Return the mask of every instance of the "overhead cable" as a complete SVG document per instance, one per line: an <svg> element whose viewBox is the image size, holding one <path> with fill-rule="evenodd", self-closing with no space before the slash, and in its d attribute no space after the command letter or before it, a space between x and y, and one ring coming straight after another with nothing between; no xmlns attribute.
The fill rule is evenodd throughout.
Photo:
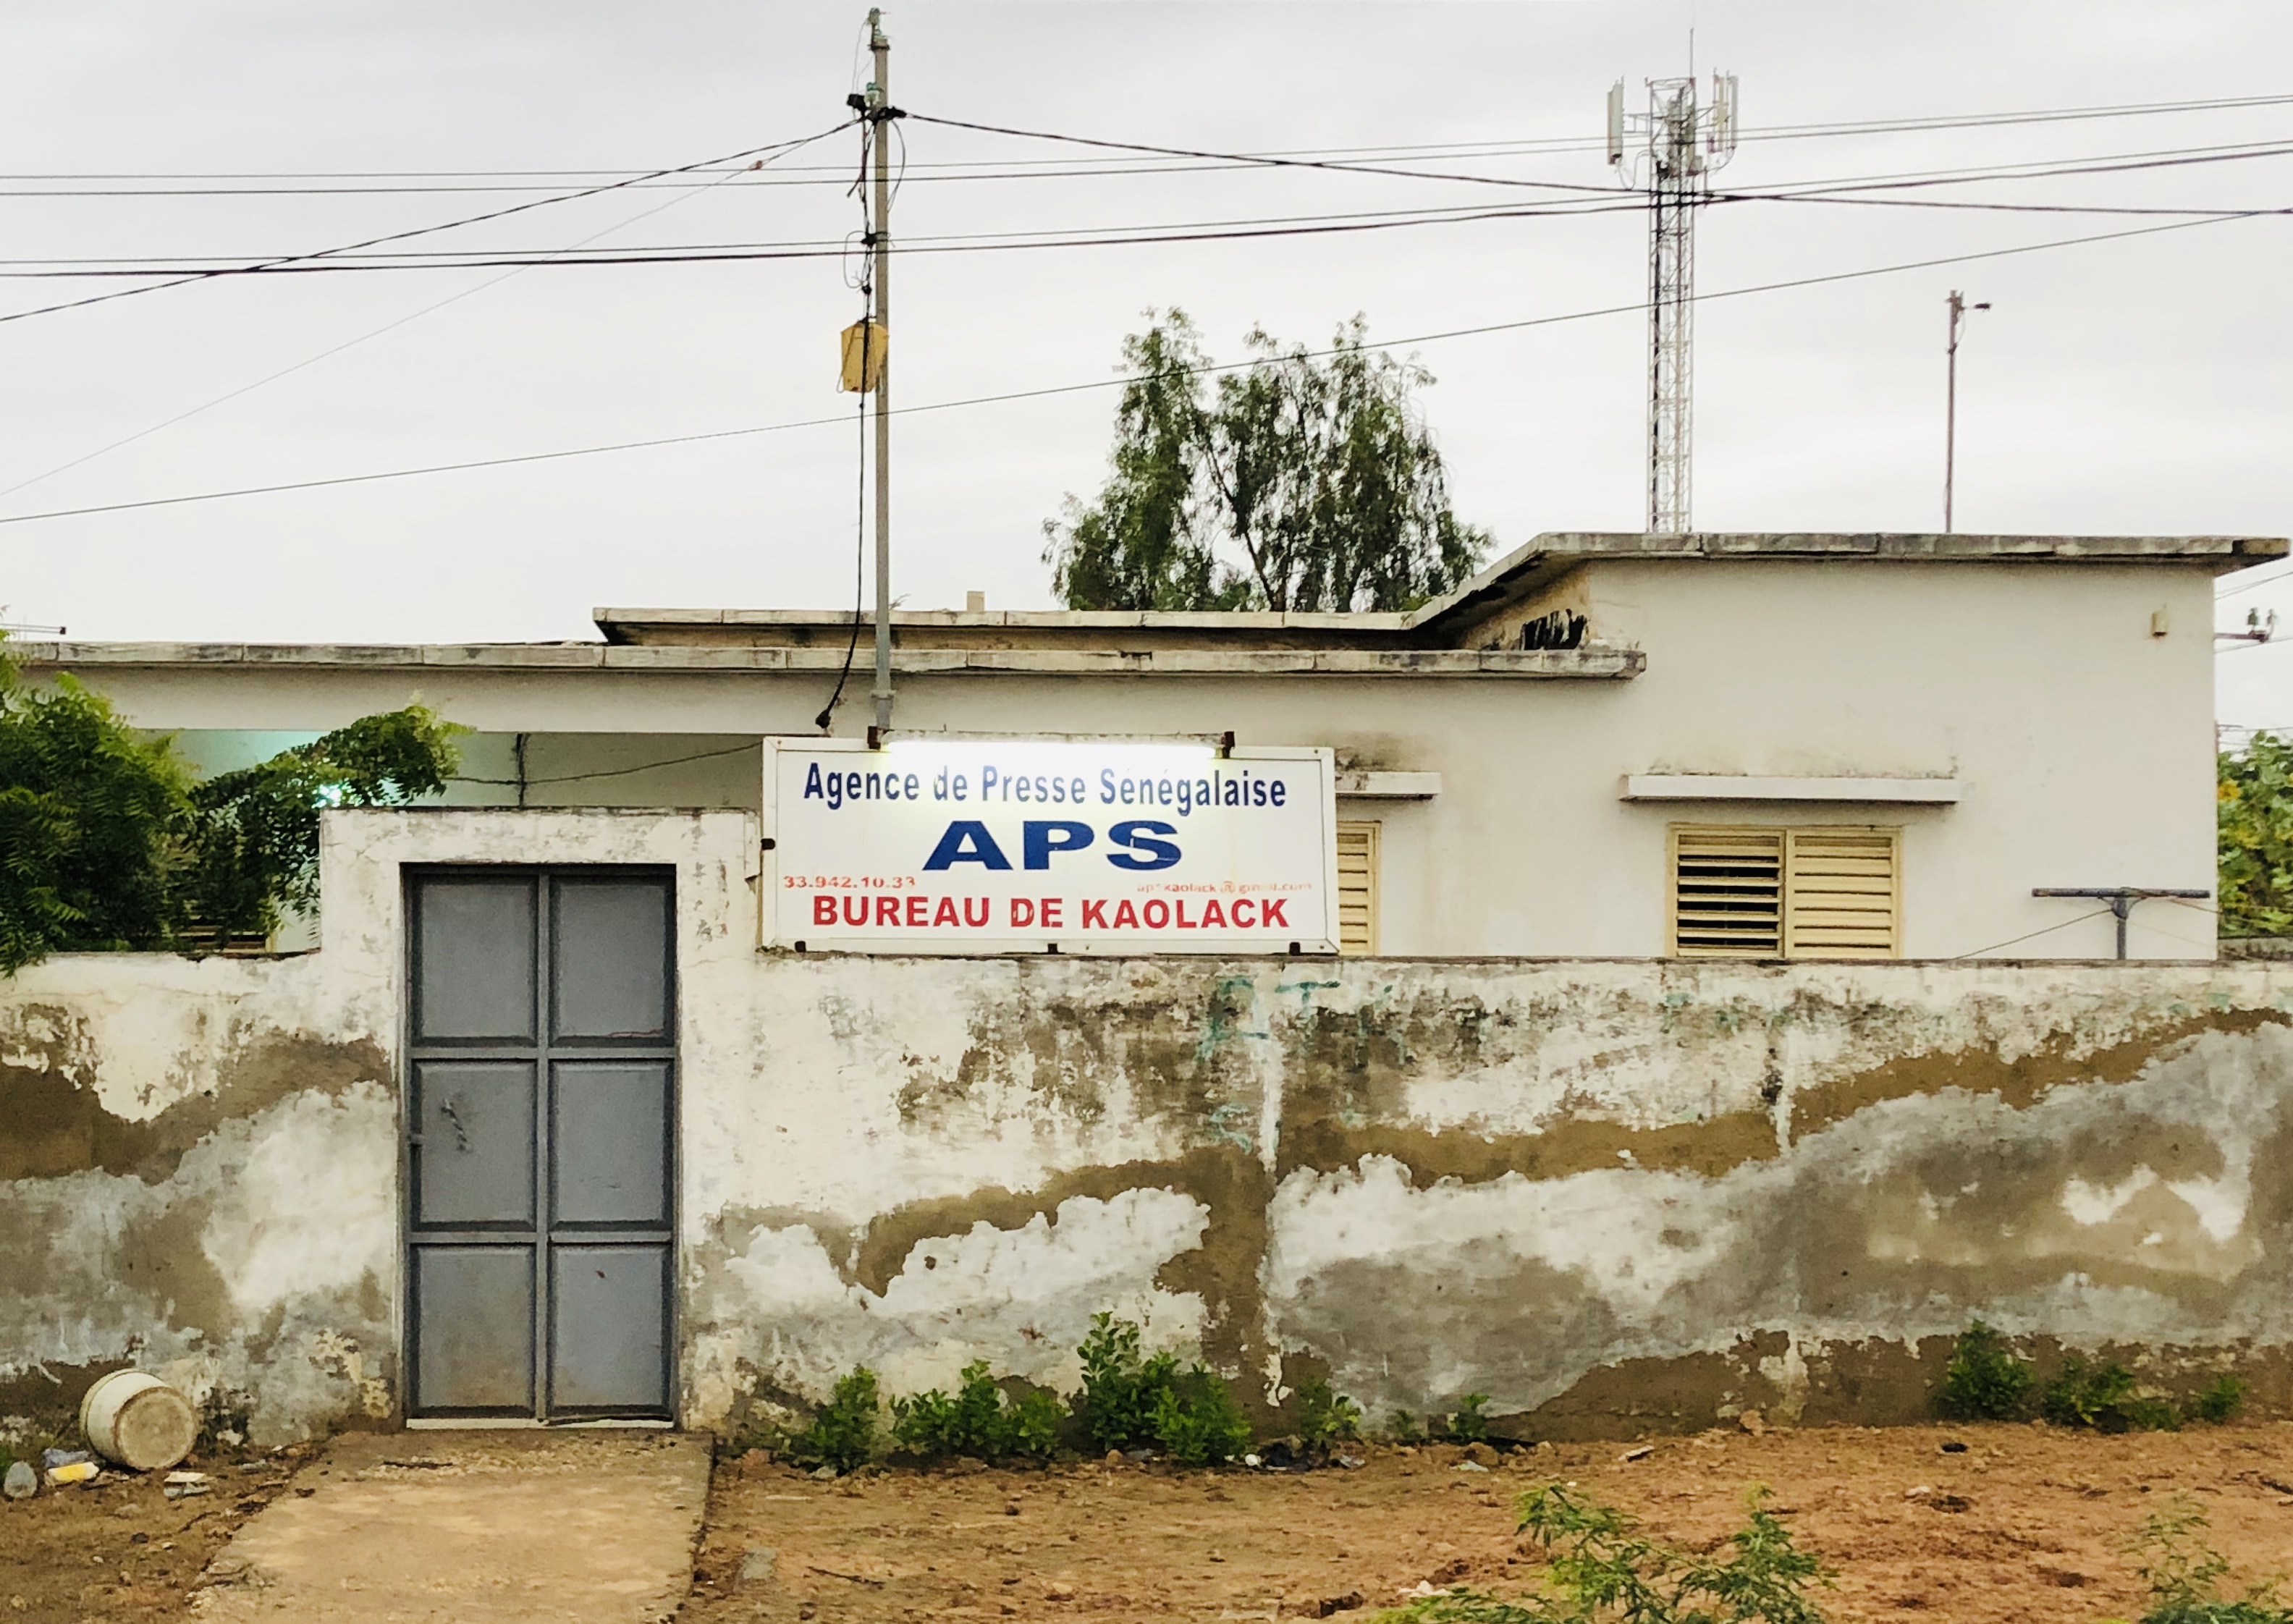
<svg viewBox="0 0 2293 1624"><path fill-rule="evenodd" d="M0 515L0 526L312 489L711 441L846 423L841 415L664 437L214 491L196 492L36 513ZM1698 303L2117 240L2222 223L2218 219L2178 222L1792 279L1693 295ZM1646 302L1626 303L1383 340L1380 347L1398 347L1540 327L1617 315L1646 313ZM895 415L908 416L1049 398L1121 387L1132 380L1118 377L895 408ZM1207 376L1245 369L1255 361L1176 369ZM1337 351L1325 350L1302 352L1308 358L1325 357Z"/></svg>
<svg viewBox="0 0 2293 1624"><path fill-rule="evenodd" d="M130 445L358 346L394 331L453 304L483 293L525 272L526 267L518 267L470 286L182 411L0 489L2 498ZM571 246L578 249L676 206L698 195L698 190L682 190L678 195L587 235ZM756 161L769 164L780 152ZM782 148L782 152L798 149L799 143ZM724 178L748 171L732 169Z"/></svg>
<svg viewBox="0 0 2293 1624"><path fill-rule="evenodd" d="M1194 225L1120 228L1097 234L1066 235L1025 231L952 234L903 238L903 254L953 254L1049 248L1143 246L1358 233L1421 226L1645 212L1643 194L1610 192L1601 199L1566 198L1533 206L1380 211L1208 222ZM554 267L572 268L841 258L848 245L822 239L779 243L669 245L592 254L572 249L521 253L477 250L332 258L318 263L238 263L223 275L332 275L356 272ZM2293 206L2204 207L2021 203L1957 199L1895 198L1825 193L1728 191L1710 193L1711 205L1770 202L1828 203L1964 212L2157 218L2187 223L2293 215ZM103 265L94 269L51 268L45 262L0 261L0 279L69 279L188 274L182 265ZM2289 146L2236 157L2293 156Z"/></svg>
<svg viewBox="0 0 2293 1624"><path fill-rule="evenodd" d="M2216 602L2238 595L2246 592L2277 584L2293 578L2293 562L2289 562L2289 566L2273 574L2239 581L2234 585L2217 588L2215 594ZM2242 575L2250 571L2240 571Z"/></svg>
<svg viewBox="0 0 2293 1624"><path fill-rule="evenodd" d="M1745 126L1745 138L1775 141L1897 133L2271 108L2293 104L2293 95L2278 94L1843 122ZM642 185L649 175L685 172L640 169L384 170L285 172L54 172L0 174L0 185L54 182L458 181L531 182L535 184L513 190L544 190L573 180L593 182L614 177ZM1599 137L1554 137L1389 144L1367 147L1277 149L1250 155L1247 158L1338 158L1389 155L1491 157L1601 150ZM974 177L948 172L980 169L979 160L943 160L914 165L916 180ZM1092 160L1029 160L1030 166L1054 179L1057 171L1088 164ZM816 172L828 178L814 183L844 184L842 166L800 166L798 173ZM74 193L50 190L28 195L70 196ZM1015 173L985 178L1025 178ZM393 191L432 189L387 188Z"/></svg>
<svg viewBox="0 0 2293 1624"><path fill-rule="evenodd" d="M221 277L280 271L304 263L422 236L430 235L497 220L544 206L606 194L637 183L632 179L555 195L448 222L392 233L336 247L280 257L265 263L191 271L149 286L112 291L51 305L0 314L1 324L158 291ZM849 119L822 132L791 141L770 143L639 178L658 178L806 145L849 126Z"/></svg>

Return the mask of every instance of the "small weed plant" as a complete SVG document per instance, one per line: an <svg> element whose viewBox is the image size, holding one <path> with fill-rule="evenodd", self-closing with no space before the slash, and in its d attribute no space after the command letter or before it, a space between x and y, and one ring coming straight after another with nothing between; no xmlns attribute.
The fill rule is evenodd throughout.
<svg viewBox="0 0 2293 1624"><path fill-rule="evenodd" d="M1093 1445L1102 1451L1147 1447L1156 1442L1155 1418L1163 1396L1170 1392L1178 1375L1177 1360L1167 1352L1142 1357L1139 1326L1102 1312L1092 1318L1091 1328L1078 1349L1082 1376L1082 1416Z"/></svg>
<svg viewBox="0 0 2293 1624"><path fill-rule="evenodd" d="M1158 1393L1152 1418L1155 1438L1177 1463L1193 1466L1223 1465L1250 1449L1252 1430L1225 1380L1197 1362Z"/></svg>
<svg viewBox="0 0 2293 1624"><path fill-rule="evenodd" d="M2035 1378L2030 1364L2016 1356L2005 1337L1977 1318L1956 1340L1937 1401L1937 1409L1948 1418L1965 1420L2005 1420L2022 1415Z"/></svg>
<svg viewBox="0 0 2293 1624"><path fill-rule="evenodd" d="M932 1459L962 1456L985 1460L1020 1456L1043 1460L1056 1451L1062 1409L1054 1396L1038 1390L1014 1402L997 1387L984 1360L965 1366L953 1398L937 1388L912 1397L895 1397L891 1402L894 1440L907 1451Z"/></svg>
<svg viewBox="0 0 2293 1624"><path fill-rule="evenodd" d="M1399 1445L1414 1444L1424 1442L1426 1434L1413 1413L1406 1410L1396 1409L1388 1417L1382 1434L1385 1442Z"/></svg>
<svg viewBox="0 0 2293 1624"><path fill-rule="evenodd" d="M1300 1443L1309 1454L1325 1453L1339 1443L1358 1441L1362 1410L1351 1399L1334 1392L1328 1381L1317 1378L1303 1382L1298 1390L1299 1434Z"/></svg>
<svg viewBox="0 0 2293 1624"><path fill-rule="evenodd" d="M1247 1450L1252 1436L1249 1425L1224 1380L1199 1363L1183 1370L1171 1353L1142 1355L1140 1327L1103 1313L1094 1316L1091 1329L1078 1350L1083 1372L1083 1421L1094 1445L1102 1450L1158 1448L1183 1465L1221 1465Z"/></svg>
<svg viewBox="0 0 2293 1624"><path fill-rule="evenodd" d="M2232 1418L2241 1407L2245 1397L2245 1385L2236 1377L2224 1373L2192 1397L2186 1411L2193 1418L2211 1424L2223 1424Z"/></svg>
<svg viewBox="0 0 2293 1624"><path fill-rule="evenodd" d="M2177 1497L2175 1504L2148 1518L2131 1547L2139 1558L2135 1570L2150 1587L2151 1603L2140 1624L2293 1624L2293 1612L2280 1605L2273 1586L2256 1586L2233 1601L2219 1594L2229 1571L2229 1563L2202 1538L2208 1519L2192 1505Z"/></svg>
<svg viewBox="0 0 2293 1624"><path fill-rule="evenodd" d="M1057 1451L1066 1410L1057 1397L1048 1391L1034 1389L1009 1404L1005 1413L1005 1438L1008 1453L1039 1461L1048 1461Z"/></svg>
<svg viewBox="0 0 2293 1624"><path fill-rule="evenodd" d="M1462 1587L1380 1613L1377 1624L1823 1624L1823 1615L1807 1593L1825 1574L1815 1557L1796 1548L1782 1523L1764 1507L1765 1490L1751 1491L1746 1523L1710 1555L1689 1551L1642 1535L1624 1515L1560 1484L1547 1484L1527 1491L1517 1503L1519 1530L1543 1549L1548 1566L1542 1592L1511 1599Z"/></svg>
<svg viewBox="0 0 2293 1624"><path fill-rule="evenodd" d="M2049 1424L2111 1433L2176 1429L2187 1419L2218 1424L2232 1418L2242 1405L2246 1388L2237 1378L2224 1373L2178 1407L2173 1401L2140 1393L2136 1378L2122 1365L2070 1353L2047 1384L2038 1388L2032 1365L2016 1354L2007 1338L1978 1319L1956 1339L1935 1406L1945 1418L1964 1420L2006 1420L2022 1418L2033 1406Z"/></svg>
<svg viewBox="0 0 2293 1624"><path fill-rule="evenodd" d="M799 1464L815 1467L827 1466L844 1475L866 1463L874 1452L879 1426L879 1394L875 1372L862 1365L836 1381L830 1402L819 1411L809 1426L789 1436L786 1448L790 1458Z"/></svg>
<svg viewBox="0 0 2293 1624"><path fill-rule="evenodd" d="M1457 1409L1449 1418L1447 1434L1450 1442L1465 1444L1487 1441L1489 1434L1488 1420L1485 1411L1490 1395L1479 1393L1470 1393L1462 1396Z"/></svg>
<svg viewBox="0 0 2293 1624"><path fill-rule="evenodd" d="M2069 1355L2040 1396L2040 1414L2051 1424L2116 1434L2137 1430L2176 1430L2181 1424L2181 1413L2168 1402L2138 1394L2135 1376L2119 1363L2091 1361L2080 1354Z"/></svg>

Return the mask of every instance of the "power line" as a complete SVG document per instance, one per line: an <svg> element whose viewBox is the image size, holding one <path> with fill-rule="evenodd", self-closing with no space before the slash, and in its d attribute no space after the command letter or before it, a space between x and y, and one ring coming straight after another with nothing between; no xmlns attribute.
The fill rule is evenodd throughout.
<svg viewBox="0 0 2293 1624"><path fill-rule="evenodd" d="M1468 175L1372 165L1171 147L975 123L910 111L907 116L919 122L952 128L1102 149L1280 168L1297 168L1417 179L1452 181L1582 194L1614 195L1617 188L1505 177Z"/></svg>
<svg viewBox="0 0 2293 1624"><path fill-rule="evenodd" d="M489 290L523 273L521 266L463 289L190 408L0 489L2 498L115 451L377 337L385 335L448 306ZM572 246L581 247L687 201L706 187L687 190L589 235ZM726 171L724 179L748 171ZM798 149L790 145L782 152ZM770 157L758 162L773 162Z"/></svg>
<svg viewBox="0 0 2293 1624"><path fill-rule="evenodd" d="M1058 236L1032 232L961 234L905 239L903 254L968 254L1034 249L1147 246L1352 234L1424 226L1644 212L1645 203L1620 198L1612 201L1560 202L1548 206L1286 217L1302 223L1255 224L1246 220L1208 223L1198 229L1134 228L1097 235ZM850 251L847 243L816 240L782 245L675 245L600 254L562 251L520 254L471 251L464 255L242 266L211 275L304 275L539 268L569 269L706 263L743 263L841 257ZM1712 196L1712 204L1778 202L1900 203L1903 206L1977 212L2159 218L2179 225L2293 215L2293 206L2202 209L2089 206L1993 204L1970 201L1888 199L1723 193ZM63 279L176 275L178 268L145 265L133 269L0 271L0 279Z"/></svg>
<svg viewBox="0 0 2293 1624"><path fill-rule="evenodd" d="M1186 158L1206 158L1274 167L1338 170L1350 174L1441 181L1614 197L1620 188L1507 177L1414 169L1361 164L1340 164L1303 159L1166 147L1055 133L976 124L913 112L909 116L925 123L1050 141ZM2250 156L2275 156L2289 149L2274 143L2240 143L2237 148L2183 149L2186 152L2248 155L2247 149L2264 146L2270 150L2248 152ZM2105 171L2063 168L2060 174L2101 173ZM2143 158L2174 154L2133 154L2128 158ZM2152 166L2137 163L2125 166L2129 168Z"/></svg>
<svg viewBox="0 0 2293 1624"><path fill-rule="evenodd" d="M0 516L0 526L350 485L698 443L845 423L840 416L392 470ZM1836 283L1908 271L2140 237L2220 222L2212 219L2168 223L1821 274L1693 295L1697 303ZM1387 346L1412 345L1552 326L1616 315L1646 313L1645 301L1381 341ZM915 415L1056 397L1122 386L1131 380L1118 377L896 408L898 415ZM1188 369L1201 376L1245 369L1255 362L1240 362ZM1311 359L1335 353L1324 350L1303 352Z"/></svg>
<svg viewBox="0 0 2293 1624"><path fill-rule="evenodd" d="M912 245L1017 242L1029 238L1099 241L1152 240L1155 234L1205 230L1365 221L1393 221L1532 217L1537 213L1608 212L1604 206L1566 200L1536 208L1493 213L1485 205L1454 205L1426 208L1361 210L1273 216L1257 216L1111 228L1104 238L1070 238L1071 228L946 233L901 239L903 253ZM103 260L71 258L0 260L0 276L17 279L151 275L204 262L192 256L161 263L145 257ZM683 255L842 253L848 248L848 238L749 242L684 243L624 248L620 254L668 259ZM350 255L328 261L325 269L438 269L492 263L503 250L471 250ZM531 263L589 263L575 256L579 247L530 252ZM212 255L216 262L237 267L254 255ZM1616 199L1619 206L1634 206L1625 193Z"/></svg>
<svg viewBox="0 0 2293 1624"><path fill-rule="evenodd" d="M660 245L587 255L574 248L542 251L455 250L370 254L336 250L326 255L246 262L248 256L216 256L222 270L205 260L0 260L0 279L63 279L215 275L329 274L351 271L599 266L832 257L848 251L843 240L800 239L777 242ZM1462 206L1252 217L1109 229L1098 234L1062 235L1048 230L949 233L903 239L903 253L979 252L984 248L1098 246L1319 234L1409 226L1641 211L1645 206L1641 193L1615 187L1537 205L1503 208ZM2289 144L2103 165L2082 163L2049 169L1949 172L1901 180L1801 183L1801 190L1714 192L1711 203L1810 202L1994 213L2059 214L2192 220L2247 218L2293 213L2289 207L2184 207L1879 198L1863 192L1997 179L2038 179L2292 156Z"/></svg>
<svg viewBox="0 0 2293 1624"><path fill-rule="evenodd" d="M282 257L266 263L188 272L147 287L116 290L47 306L0 314L1 324L163 290L222 276L285 270L307 262L492 221L557 203L571 201L625 189L635 182L624 181L537 199L452 222L384 235L342 246ZM794 149L847 126L848 120L823 132L791 141L774 142L644 177L651 180L782 149Z"/></svg>
<svg viewBox="0 0 2293 1624"><path fill-rule="evenodd" d="M2264 586L2272 586L2293 578L2293 563L2289 563L2289 567L2274 574L2249 580L2216 591L2215 595L2216 602Z"/></svg>
<svg viewBox="0 0 2293 1624"><path fill-rule="evenodd" d="M2293 106L2293 95L2264 95L1976 114L1744 127L1743 135L1773 141L1847 137ZM646 176L688 172L642 167L518 170L368 170L290 172L49 172L0 174L0 185L51 182L468 181L533 182L522 190L544 190L571 181L597 182L614 178L642 185ZM1240 157L1235 166L1253 166L1260 159L1373 158L1387 155L1497 157L1599 150L1603 143L1593 138L1551 137L1270 150ZM984 179L1025 178L1033 170L1055 179L1063 169L1085 179L1121 172L1084 167L1097 160L1028 160L1025 172L1003 164ZM963 172L986 168L981 160L944 160L914 164L912 179L976 178ZM796 166L795 174L818 173L823 181L795 181L790 174L766 184L844 184L841 166ZM50 190L3 195L69 196L73 193ZM459 190L465 188L391 188L394 190ZM1137 173L1170 173L1157 166Z"/></svg>
<svg viewBox="0 0 2293 1624"><path fill-rule="evenodd" d="M1771 191L1827 191L1915 182L2028 179L2087 173L2086 166L2151 166L2143 161L2212 155L2238 155L2285 148L2284 137L2265 141L2208 143L2201 146L2155 149L1981 164L1839 177L1831 180L1778 182L1765 189Z"/></svg>
<svg viewBox="0 0 2293 1624"><path fill-rule="evenodd" d="M1987 955L2005 947L2014 945L2099 917L2110 915L2113 910L2109 908L2103 908L2062 922L1988 946L1953 956L1954 959L1972 958Z"/></svg>
<svg viewBox="0 0 2293 1624"><path fill-rule="evenodd" d="M541 778L497 779L454 775L451 781L490 786L527 788L598 780L630 775L697 762L755 752L762 748L758 741L617 769L604 770Z"/></svg>

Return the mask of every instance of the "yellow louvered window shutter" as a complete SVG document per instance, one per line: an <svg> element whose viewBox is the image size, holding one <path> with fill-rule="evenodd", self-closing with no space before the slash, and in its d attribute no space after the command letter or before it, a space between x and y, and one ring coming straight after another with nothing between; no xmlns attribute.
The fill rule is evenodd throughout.
<svg viewBox="0 0 2293 1624"><path fill-rule="evenodd" d="M1767 828L1676 826L1671 830L1672 951L1679 957L1880 959L1900 957L1901 902L1900 829L1860 827Z"/></svg>
<svg viewBox="0 0 2293 1624"><path fill-rule="evenodd" d="M1339 949L1344 955L1372 956L1378 952L1380 824L1374 821L1339 822L1336 827L1339 934Z"/></svg>
<svg viewBox="0 0 2293 1624"><path fill-rule="evenodd" d="M1777 957L1781 951L1784 840L1778 829L1680 827L1672 829L1673 951L1680 957Z"/></svg>
<svg viewBox="0 0 2293 1624"><path fill-rule="evenodd" d="M1900 830L1881 828L1812 828L1789 830L1784 950L1787 957L1826 958L1890 958L1900 956Z"/></svg>

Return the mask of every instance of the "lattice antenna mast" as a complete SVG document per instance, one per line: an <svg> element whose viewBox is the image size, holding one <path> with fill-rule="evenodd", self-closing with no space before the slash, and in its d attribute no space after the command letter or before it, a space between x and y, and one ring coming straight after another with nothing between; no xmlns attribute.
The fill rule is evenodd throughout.
<svg viewBox="0 0 2293 1624"><path fill-rule="evenodd" d="M1738 88L1736 76L1714 73L1710 104L1699 107L1694 77L1647 81L1648 112L1627 113L1622 80L1610 89L1608 104L1608 158L1628 184L1649 191L1650 207L1648 529L1652 533L1686 533L1692 529L1692 333L1695 209L1708 198L1709 176L1732 157L1738 141Z"/></svg>

